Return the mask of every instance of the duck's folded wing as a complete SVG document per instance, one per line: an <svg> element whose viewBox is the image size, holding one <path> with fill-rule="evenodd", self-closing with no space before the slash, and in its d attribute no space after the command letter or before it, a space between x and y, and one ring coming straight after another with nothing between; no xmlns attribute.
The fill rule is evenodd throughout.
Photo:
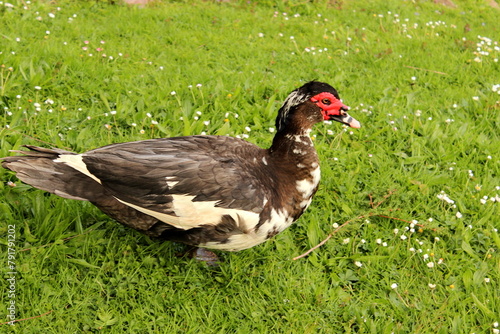
<svg viewBox="0 0 500 334"><path fill-rule="evenodd" d="M204 224L218 224L224 216L231 215L235 220L256 219L266 202L266 190L258 183L252 163L244 159L245 154L250 155L258 153L259 148L248 143L239 141L235 143L225 137L205 136L184 137L142 141L111 145L79 155L83 171L98 181L119 201L140 211L179 228L187 229Z"/></svg>

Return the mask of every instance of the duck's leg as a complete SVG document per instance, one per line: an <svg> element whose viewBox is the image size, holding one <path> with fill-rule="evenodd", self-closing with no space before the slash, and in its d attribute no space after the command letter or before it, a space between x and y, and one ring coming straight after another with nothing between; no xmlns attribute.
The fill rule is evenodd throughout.
<svg viewBox="0 0 500 334"><path fill-rule="evenodd" d="M218 256L213 252L207 249L203 248L195 247L197 248L192 249L189 253L190 256L198 261L204 262L209 266L218 266L220 262Z"/></svg>

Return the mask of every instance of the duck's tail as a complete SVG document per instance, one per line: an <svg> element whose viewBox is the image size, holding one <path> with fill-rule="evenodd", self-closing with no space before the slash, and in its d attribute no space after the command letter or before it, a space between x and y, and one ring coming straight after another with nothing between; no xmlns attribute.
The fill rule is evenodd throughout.
<svg viewBox="0 0 500 334"><path fill-rule="evenodd" d="M17 173L17 177L22 181L34 187L54 194L64 198L88 201L95 205L102 211L123 224L153 237L158 237L164 230L169 228L167 224L161 223L155 218L142 213L120 202L107 191L99 182L67 164L59 159L61 155L78 155L75 153L59 149L50 149L27 145L28 151L12 151L24 155L0 158L3 167Z"/></svg>
<svg viewBox="0 0 500 334"><path fill-rule="evenodd" d="M12 151L14 152L24 154L20 156L13 156L1 158L3 167L17 173L17 177L24 182L34 187L57 195L66 198L80 200L85 200L93 202L103 195L104 188L96 181L64 163L56 161L61 154L68 155L74 155L75 153L59 149L50 149L27 145L26 146L30 151Z"/></svg>

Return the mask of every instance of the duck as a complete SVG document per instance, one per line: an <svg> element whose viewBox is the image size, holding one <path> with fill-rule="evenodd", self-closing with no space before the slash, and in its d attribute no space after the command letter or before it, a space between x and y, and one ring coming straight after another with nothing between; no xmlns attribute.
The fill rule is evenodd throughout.
<svg viewBox="0 0 500 334"><path fill-rule="evenodd" d="M310 134L314 125L324 121L336 121L353 128L360 128L360 122L348 114L349 107L342 102L336 89L324 82L310 81L290 93L278 111L275 135L269 148L265 149L242 139L229 136L199 135L153 139L111 144L82 153L76 153L60 149L25 145L26 150L12 151L22 154L1 158L3 167L16 173L18 179L34 187L67 199L87 201L118 222L155 239L183 243L200 249L200 258L214 258L210 250L239 251L256 246L282 232L300 217L309 206L320 182L320 170L319 159Z"/></svg>

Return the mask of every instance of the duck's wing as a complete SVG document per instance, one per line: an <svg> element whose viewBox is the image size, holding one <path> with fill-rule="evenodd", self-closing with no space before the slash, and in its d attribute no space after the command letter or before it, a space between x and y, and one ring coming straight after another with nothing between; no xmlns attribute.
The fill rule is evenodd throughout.
<svg viewBox="0 0 500 334"><path fill-rule="evenodd" d="M135 209L181 229L188 229L204 224L219 224L224 216L229 215L236 220L252 219L255 225L269 195L265 182L259 181L259 175L265 177L266 173L262 171L264 150L243 140L224 136L190 136L115 144L96 149L80 155L61 155L59 160L66 163L102 184L111 195L121 202Z"/></svg>

